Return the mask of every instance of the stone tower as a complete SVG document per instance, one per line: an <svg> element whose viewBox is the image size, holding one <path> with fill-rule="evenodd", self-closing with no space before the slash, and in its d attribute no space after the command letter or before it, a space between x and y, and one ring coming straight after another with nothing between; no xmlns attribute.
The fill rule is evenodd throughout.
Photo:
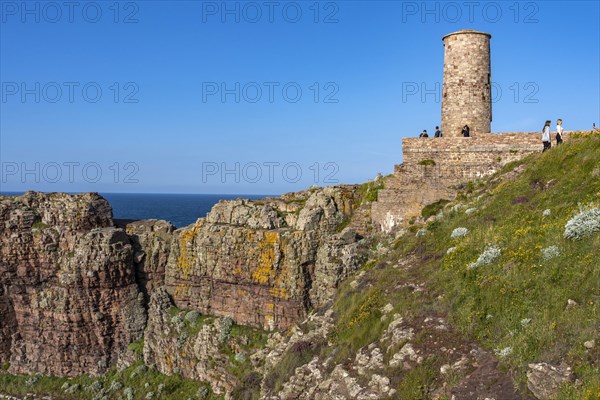
<svg viewBox="0 0 600 400"><path fill-rule="evenodd" d="M469 125L471 134L491 132L492 109L491 96L490 34L472 30L460 30L443 37L444 49L444 69L442 93L442 110L441 127L444 137L460 137L463 125Z"/></svg>

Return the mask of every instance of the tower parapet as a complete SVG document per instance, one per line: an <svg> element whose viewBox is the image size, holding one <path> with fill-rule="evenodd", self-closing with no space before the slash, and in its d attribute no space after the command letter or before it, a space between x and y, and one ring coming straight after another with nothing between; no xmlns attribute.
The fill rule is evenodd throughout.
<svg viewBox="0 0 600 400"><path fill-rule="evenodd" d="M445 137L460 137L463 125L468 125L472 133L491 133L492 107L491 92L490 34L473 30L461 30L449 34L443 37L444 49L444 66L443 79L441 128Z"/></svg>

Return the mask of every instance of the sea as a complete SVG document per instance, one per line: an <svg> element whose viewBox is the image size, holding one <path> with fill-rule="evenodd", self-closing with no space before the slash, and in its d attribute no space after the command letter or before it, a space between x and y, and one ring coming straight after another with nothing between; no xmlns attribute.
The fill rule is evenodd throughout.
<svg viewBox="0 0 600 400"><path fill-rule="evenodd" d="M161 219L169 221L178 228L187 226L194 223L197 219L206 215L216 203L222 200L229 200L239 198L245 198L253 200L264 198L268 195L242 195L220 194L152 194L130 193L100 193L112 206L114 219L136 220L143 219ZM16 196L23 194L16 192L2 192L0 194Z"/></svg>

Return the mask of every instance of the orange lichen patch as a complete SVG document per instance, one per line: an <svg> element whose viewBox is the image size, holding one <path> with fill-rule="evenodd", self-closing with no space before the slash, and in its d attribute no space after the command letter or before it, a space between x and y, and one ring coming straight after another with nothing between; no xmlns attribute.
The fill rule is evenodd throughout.
<svg viewBox="0 0 600 400"><path fill-rule="evenodd" d="M255 283L262 284L266 284L273 281L276 273L274 266L275 260L275 246L279 240L278 232L268 231L264 233L264 239L258 242L259 253L258 258L258 265L252 274L252 278Z"/></svg>
<svg viewBox="0 0 600 400"><path fill-rule="evenodd" d="M169 371L172 371L174 366L173 360L171 356L169 354L165 354L164 357L164 361L166 366Z"/></svg>
<svg viewBox="0 0 600 400"><path fill-rule="evenodd" d="M285 299L289 299L290 295L287 289L286 280L287 282L287 277L286 273L288 272L288 268L283 268L277 275L275 281L274 287L270 291L271 295L278 298Z"/></svg>
<svg viewBox="0 0 600 400"><path fill-rule="evenodd" d="M187 297L189 294L190 285L187 283L179 283L175 289L173 295L174 298L178 300L184 297Z"/></svg>
<svg viewBox="0 0 600 400"><path fill-rule="evenodd" d="M271 288L269 292L270 292L271 296L278 298L285 299L289 299L290 296L289 295L284 287L274 287L272 288Z"/></svg>
<svg viewBox="0 0 600 400"><path fill-rule="evenodd" d="M240 266L236 266L233 272L234 275L239 276L243 274L243 271L241 267Z"/></svg>
<svg viewBox="0 0 600 400"><path fill-rule="evenodd" d="M256 232L252 230L248 229L245 231L246 240L250 242L255 240L255 234Z"/></svg>
<svg viewBox="0 0 600 400"><path fill-rule="evenodd" d="M201 226L201 224L197 222L194 226L181 232L179 239L180 254L177 259L177 268L180 274L181 278L187 280L190 276L192 268L194 256L190 248L192 246L195 239Z"/></svg>

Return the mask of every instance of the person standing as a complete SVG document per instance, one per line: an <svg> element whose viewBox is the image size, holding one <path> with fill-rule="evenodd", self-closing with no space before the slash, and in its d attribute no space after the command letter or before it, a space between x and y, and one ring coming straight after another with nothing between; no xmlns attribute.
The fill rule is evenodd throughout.
<svg viewBox="0 0 600 400"><path fill-rule="evenodd" d="M563 132L562 119L558 119L557 121L557 125L556 130L557 130L556 137L556 141L557 145L559 145L563 143Z"/></svg>
<svg viewBox="0 0 600 400"><path fill-rule="evenodd" d="M551 121L547 120L543 128L542 132L543 152L550 149L551 147L550 129Z"/></svg>
<svg viewBox="0 0 600 400"><path fill-rule="evenodd" d="M463 130L462 128L462 133L463 137L470 137L470 127L469 129L468 125L464 125Z"/></svg>
<svg viewBox="0 0 600 400"><path fill-rule="evenodd" d="M426 130L423 130L423 131L420 135L419 137L422 138L428 138L428 135Z"/></svg>
<svg viewBox="0 0 600 400"><path fill-rule="evenodd" d="M439 126L436 126L435 128L436 130L434 136L435 138L439 138L442 137L442 133L439 128Z"/></svg>

